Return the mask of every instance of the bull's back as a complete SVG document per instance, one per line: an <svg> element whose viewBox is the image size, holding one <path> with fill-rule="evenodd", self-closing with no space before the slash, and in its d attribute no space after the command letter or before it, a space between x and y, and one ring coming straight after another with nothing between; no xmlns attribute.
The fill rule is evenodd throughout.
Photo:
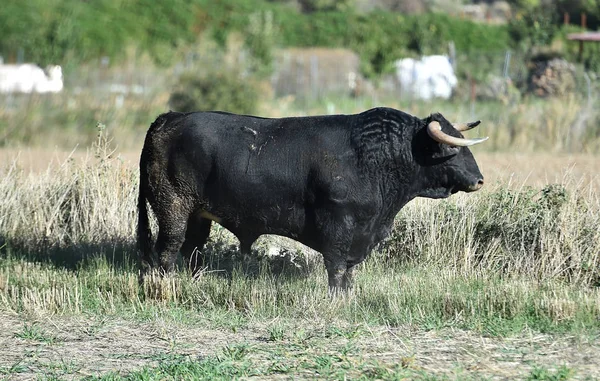
<svg viewBox="0 0 600 381"><path fill-rule="evenodd" d="M332 171L339 170L345 165L341 161L349 145L343 142L349 137L343 118L328 117L307 119L303 118L268 119L216 113L189 114L178 121L180 131L173 143L178 148L173 150L169 160L171 167L179 169L181 177L180 182L193 178L193 184L188 184L187 189L195 188L196 196L207 210L224 221L224 225L241 224L265 233L282 234L299 234L306 222L306 209L311 208L320 189L326 188Z"/></svg>

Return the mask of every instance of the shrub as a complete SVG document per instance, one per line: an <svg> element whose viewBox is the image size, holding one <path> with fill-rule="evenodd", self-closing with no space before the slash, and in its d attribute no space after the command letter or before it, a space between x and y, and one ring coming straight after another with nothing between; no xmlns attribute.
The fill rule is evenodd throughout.
<svg viewBox="0 0 600 381"><path fill-rule="evenodd" d="M522 14L517 14L517 16L510 20L508 27L508 31L510 35L512 44L514 49L529 50L537 47L549 45L554 37L558 29L556 26L557 22L557 17L556 8L548 5L541 6L542 5Z"/></svg>
<svg viewBox="0 0 600 381"><path fill-rule="evenodd" d="M232 112L244 114L251 114L256 112L259 95L258 87L250 80L241 77L238 73L231 71L221 71L200 75L193 73L189 73L183 74L180 78L176 90L170 95L169 104L173 110L182 112L215 110Z"/></svg>
<svg viewBox="0 0 600 381"><path fill-rule="evenodd" d="M597 232L598 217L596 205L592 199L587 200L579 195L570 193L562 184L550 184L541 189L527 187L517 190L506 187L500 187L491 192L485 192L469 197L469 201L463 204L458 199L421 205L413 203L404 208L397 217L390 238L380 246L380 252L392 263L401 263L437 265L466 272L476 269L484 269L503 276L525 275L538 279L558 278L567 281L593 286L600 284L600 270L597 250L600 237Z"/></svg>

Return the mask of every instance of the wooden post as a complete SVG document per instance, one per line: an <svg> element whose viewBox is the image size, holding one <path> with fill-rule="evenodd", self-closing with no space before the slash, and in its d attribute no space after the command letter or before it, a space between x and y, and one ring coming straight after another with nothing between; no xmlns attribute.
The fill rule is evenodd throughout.
<svg viewBox="0 0 600 381"><path fill-rule="evenodd" d="M475 120L475 112L476 92L476 83L474 78L470 76L469 75L470 84L470 88L471 112L471 119Z"/></svg>
<svg viewBox="0 0 600 381"><path fill-rule="evenodd" d="M581 26L583 29L587 29L587 16L585 12L582 12L581 15Z"/></svg>
<svg viewBox="0 0 600 381"><path fill-rule="evenodd" d="M570 22L570 14L568 12L564 12L563 23L566 27L567 24L568 26Z"/></svg>

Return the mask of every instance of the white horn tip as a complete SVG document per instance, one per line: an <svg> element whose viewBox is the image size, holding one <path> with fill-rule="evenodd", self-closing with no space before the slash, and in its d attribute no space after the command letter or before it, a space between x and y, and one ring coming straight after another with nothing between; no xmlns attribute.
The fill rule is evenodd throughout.
<svg viewBox="0 0 600 381"><path fill-rule="evenodd" d="M480 138L468 139L469 143L468 145L470 146L472 145L479 144L489 139L489 137L484 137Z"/></svg>

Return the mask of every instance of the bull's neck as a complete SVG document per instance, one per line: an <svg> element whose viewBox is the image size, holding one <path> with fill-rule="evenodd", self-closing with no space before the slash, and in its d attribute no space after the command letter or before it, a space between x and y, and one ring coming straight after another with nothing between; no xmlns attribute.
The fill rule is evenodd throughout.
<svg viewBox="0 0 600 381"><path fill-rule="evenodd" d="M387 220L392 220L402 207L414 198L418 196L419 170L412 155L412 138L416 129L420 127L420 119L396 110L386 109L375 109L361 114L362 118L356 127L356 132L353 137L359 156L359 165L379 190L384 213L383 218Z"/></svg>
<svg viewBox="0 0 600 381"><path fill-rule="evenodd" d="M379 182L380 191L382 194L383 207L385 219L391 221L406 204L415 198L419 196L418 187L417 185L420 181L418 177L418 170L413 163L407 162L402 168L395 168L386 173L382 173Z"/></svg>

